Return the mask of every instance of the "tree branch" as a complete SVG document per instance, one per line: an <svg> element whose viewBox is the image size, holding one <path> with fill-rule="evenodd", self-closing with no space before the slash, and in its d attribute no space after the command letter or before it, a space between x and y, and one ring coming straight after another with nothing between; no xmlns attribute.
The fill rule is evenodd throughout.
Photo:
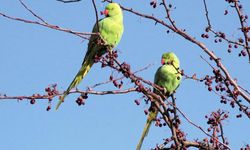
<svg viewBox="0 0 250 150"><path fill-rule="evenodd" d="M71 3L76 2L80 2L82 0L57 0L57 1L65 3Z"/></svg>

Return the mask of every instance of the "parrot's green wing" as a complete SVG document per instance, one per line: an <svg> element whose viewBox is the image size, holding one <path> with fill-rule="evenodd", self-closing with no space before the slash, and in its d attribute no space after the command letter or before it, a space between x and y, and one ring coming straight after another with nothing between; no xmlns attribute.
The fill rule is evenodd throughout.
<svg viewBox="0 0 250 150"><path fill-rule="evenodd" d="M103 55L106 51L107 49L111 50L112 48L116 47L118 43L119 43L123 33L123 16L122 11L120 7L117 3L111 3L107 5L105 9L108 13L107 12L107 17L101 20L99 20L97 24L93 27L93 31L91 32L95 33L99 32L101 34L99 35L92 35L90 38L88 45L88 49L85 56L83 61L82 66L73 80L67 89L64 93L60 98L60 100L56 107L57 110L61 104L64 100L67 95L69 94L70 90L77 86L86 75L87 74L94 63L94 59L96 55L99 56Z"/></svg>
<svg viewBox="0 0 250 150"><path fill-rule="evenodd" d="M167 96L166 94L167 97L175 91L178 87L180 83L181 79L181 75L179 71L178 72L179 66L179 60L175 54L171 52L163 54L162 59L163 59L165 63L163 66L159 67L155 74L154 83L162 87L166 90ZM149 114L140 140L137 146L136 150L140 150L144 139L147 135L149 131L150 127L152 123L156 118L158 113L155 103L151 103L151 105L149 109ZM173 66L171 63L166 63L170 61L173 62ZM155 90L154 91L157 95L157 91Z"/></svg>

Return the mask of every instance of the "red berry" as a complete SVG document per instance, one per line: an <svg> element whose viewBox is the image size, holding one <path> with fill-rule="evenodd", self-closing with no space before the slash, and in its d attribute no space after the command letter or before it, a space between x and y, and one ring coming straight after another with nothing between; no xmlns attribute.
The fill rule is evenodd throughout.
<svg viewBox="0 0 250 150"><path fill-rule="evenodd" d="M209 132L212 130L209 128L206 130Z"/></svg>
<svg viewBox="0 0 250 150"><path fill-rule="evenodd" d="M154 3L153 8L156 8L156 3Z"/></svg>
<svg viewBox="0 0 250 150"><path fill-rule="evenodd" d="M236 115L237 118L241 118L242 116L242 114L240 114Z"/></svg>
<svg viewBox="0 0 250 150"><path fill-rule="evenodd" d="M50 87L49 87L45 88L46 93L47 92L50 92L51 91Z"/></svg>
<svg viewBox="0 0 250 150"><path fill-rule="evenodd" d="M209 32L210 28L208 27L206 27L205 31L208 32Z"/></svg>
<svg viewBox="0 0 250 150"><path fill-rule="evenodd" d="M216 91L219 91L219 86L218 85L215 87Z"/></svg>
<svg viewBox="0 0 250 150"><path fill-rule="evenodd" d="M208 88L209 91L212 91L212 87L210 85Z"/></svg>
<svg viewBox="0 0 250 150"><path fill-rule="evenodd" d="M140 105L140 101L138 100L133 101L137 104L135 105Z"/></svg>
<svg viewBox="0 0 250 150"><path fill-rule="evenodd" d="M111 75L109 79L110 79L111 82L113 80L113 76Z"/></svg>
<svg viewBox="0 0 250 150"><path fill-rule="evenodd" d="M102 62L101 68L103 68L107 66L107 64L103 63Z"/></svg>
<svg viewBox="0 0 250 150"><path fill-rule="evenodd" d="M240 43L243 43L244 41L241 37L239 40Z"/></svg>
<svg viewBox="0 0 250 150"><path fill-rule="evenodd" d="M228 114L225 114L224 117L227 118L228 118Z"/></svg>
<svg viewBox="0 0 250 150"><path fill-rule="evenodd" d="M244 50L241 51L242 56L246 56L246 51Z"/></svg>
<svg viewBox="0 0 250 150"><path fill-rule="evenodd" d="M51 106L49 105L46 110L49 111L51 108Z"/></svg>
<svg viewBox="0 0 250 150"><path fill-rule="evenodd" d="M224 15L227 15L229 13L227 12L229 11L225 10Z"/></svg>
<svg viewBox="0 0 250 150"><path fill-rule="evenodd" d="M35 99L31 99L30 102L30 104L35 104Z"/></svg>
<svg viewBox="0 0 250 150"><path fill-rule="evenodd" d="M84 105L85 104L84 99L82 97L78 97L76 101L76 103L79 105L77 106Z"/></svg>
<svg viewBox="0 0 250 150"><path fill-rule="evenodd" d="M116 88L118 85L118 84L115 79L114 81L113 79L113 83Z"/></svg>

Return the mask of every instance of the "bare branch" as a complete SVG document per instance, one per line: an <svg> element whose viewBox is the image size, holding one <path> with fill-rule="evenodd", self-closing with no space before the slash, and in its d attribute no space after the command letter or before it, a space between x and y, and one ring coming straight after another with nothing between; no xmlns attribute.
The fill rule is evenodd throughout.
<svg viewBox="0 0 250 150"><path fill-rule="evenodd" d="M28 20L20 18L14 17L4 14L0 12L0 16L1 16L8 19L16 21L24 22L25 23L38 25L42 26L56 30L66 32L88 40L89 38L86 36L93 35L98 35L98 33L81 32L74 31L69 29L65 29L60 27L56 25L46 23L42 22Z"/></svg>
<svg viewBox="0 0 250 150"><path fill-rule="evenodd" d="M126 78L124 77L126 76L122 76L114 79L108 79L110 80L106 81L99 83L93 85L88 87L89 88L91 89L101 85L116 81ZM136 74L140 72L148 69L149 68L155 64L150 64L146 66L132 73L132 74Z"/></svg>
<svg viewBox="0 0 250 150"><path fill-rule="evenodd" d="M125 94L131 92L135 92L136 90L136 88L127 88L129 89L121 90L116 90L102 91L98 91L88 90L84 91L76 89L69 92L70 93L88 94L96 95L100 95L117 94ZM26 99L30 100L35 99L54 99L52 98L57 97L64 94L62 93L56 93L58 94L50 95L46 94L44 95L36 94L29 96L14 96L0 95L0 100L11 100L9 99L16 100L22 100Z"/></svg>
<svg viewBox="0 0 250 150"><path fill-rule="evenodd" d="M98 20L99 22L97 9L96 7L95 0L92 0L92 2L95 12L96 20L96 24L99 31L99 27Z"/></svg>
<svg viewBox="0 0 250 150"><path fill-rule="evenodd" d="M234 2L234 6L237 12L240 22L241 26L241 30L244 36L245 40L246 49L249 57L249 64L250 62L250 50L248 40L249 42L250 37L248 35L248 31L249 31L245 25L244 22L244 16L241 12L241 10L238 3L240 2L236 0Z"/></svg>
<svg viewBox="0 0 250 150"><path fill-rule="evenodd" d="M27 10L35 17L39 20L43 22L44 24L48 24L46 21L39 16L26 6L22 0L19 0L19 1L23 7Z"/></svg>
<svg viewBox="0 0 250 150"><path fill-rule="evenodd" d="M151 15L152 16L144 14L143 14L133 10L132 8L126 8L122 6L121 7L122 9L126 11L130 12L134 14L142 17L145 18L152 20L168 28L174 32L181 36L192 43L193 43L202 49L217 65L224 73L227 80L231 81L230 82L243 98L249 103L250 103L250 98L245 92L240 89L238 84L236 82L231 76L227 69L226 68L222 63L218 57L211 51L201 42L199 41L195 38L191 36L182 30L179 29L169 25L162 20L158 19ZM111 1L109 0L105 0L109 2Z"/></svg>
<svg viewBox="0 0 250 150"><path fill-rule="evenodd" d="M71 3L76 2L80 2L82 0L57 0L57 1L65 3Z"/></svg>

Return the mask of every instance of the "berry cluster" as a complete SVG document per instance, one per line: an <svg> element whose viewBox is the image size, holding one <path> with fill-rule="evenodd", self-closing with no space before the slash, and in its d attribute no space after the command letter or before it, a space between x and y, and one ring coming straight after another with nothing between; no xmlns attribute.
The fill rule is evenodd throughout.
<svg viewBox="0 0 250 150"><path fill-rule="evenodd" d="M209 125L209 129L208 127L207 131L212 133L212 136L209 141L215 149L226 149L228 148L224 146L229 144L225 137L224 138L223 131L223 127L222 122L228 118L228 112L223 111L219 109L219 110L212 112L209 117L206 114L205 118L208 119L207 124ZM224 145L223 145L217 141L221 138L222 140Z"/></svg>
<svg viewBox="0 0 250 150"><path fill-rule="evenodd" d="M117 80L113 80L113 78L114 77L110 76L110 81L112 81L113 85L119 89L121 89L123 85L123 81L121 79L119 84Z"/></svg>
<svg viewBox="0 0 250 150"><path fill-rule="evenodd" d="M235 107L235 103L239 106L239 110L244 112L247 116L250 116L250 109L242 104L241 105L241 100L239 100L239 93L237 89L235 88L233 88L232 84L228 79L224 77L219 69L214 69L213 72L214 75L212 76L206 75L206 76L202 82L204 81L204 83L207 87L208 85L208 91L213 91L220 95L220 102L223 104L227 104L229 101L230 106L233 108ZM240 119L241 115L242 114L235 116ZM214 81L215 82L214 88L214 90L212 85Z"/></svg>
<svg viewBox="0 0 250 150"><path fill-rule="evenodd" d="M88 97L87 93L82 93L81 96L79 96L76 101L76 102L78 105L79 106L86 104L85 103L85 101Z"/></svg>
<svg viewBox="0 0 250 150"><path fill-rule="evenodd" d="M46 88L45 89L46 94L47 92L48 98L48 102L49 100L47 108L46 109L48 112L51 108L51 102L53 98L54 97L58 95L59 93L59 91L57 89L57 84L54 84Z"/></svg>
<svg viewBox="0 0 250 150"><path fill-rule="evenodd" d="M54 97L58 95L59 95L59 91L57 89L57 84L52 84L54 85L50 85L50 86L45 88L45 90L46 94L44 95L37 94L33 94L33 95L29 97L25 97L25 99L30 99L30 104L32 104L32 105L36 103L36 99L48 99L48 105L46 109L48 112L51 108L51 102ZM21 100L24 98L20 97L19 100Z"/></svg>
<svg viewBox="0 0 250 150"><path fill-rule="evenodd" d="M213 30L209 19L208 15L206 15L208 24L208 28L207 26L205 30L206 33L202 33L201 36L203 38L208 39L209 37L208 31L209 32L211 31L214 35L214 42L217 43L222 43L220 42L225 41L228 43L228 47L227 52L230 53L232 52L232 48L238 49L236 48L241 47L243 48L238 52L238 56L247 56L248 53L249 54L249 48L248 43L250 40L249 34L250 28L248 25L247 21L248 19L248 15L244 15L242 9L243 11L243 6L241 5L239 1L233 0L224 0L227 2L231 5L232 8L235 8L236 13L237 12L240 22L241 27L239 27L239 28L243 34L243 38L241 37L235 40L230 40L230 39L226 37L225 33L221 32L222 31L217 32ZM224 15L228 15L228 10L224 10ZM233 2L233 6L232 4Z"/></svg>
<svg viewBox="0 0 250 150"><path fill-rule="evenodd" d="M250 150L250 145L248 144L244 147L246 148L241 147L243 148L240 148L240 150Z"/></svg>
<svg viewBox="0 0 250 150"><path fill-rule="evenodd" d="M59 92L57 89L57 84L54 84L50 86L46 88L45 87L45 91L49 97L48 98L49 101L52 101L52 98L60 93Z"/></svg>

